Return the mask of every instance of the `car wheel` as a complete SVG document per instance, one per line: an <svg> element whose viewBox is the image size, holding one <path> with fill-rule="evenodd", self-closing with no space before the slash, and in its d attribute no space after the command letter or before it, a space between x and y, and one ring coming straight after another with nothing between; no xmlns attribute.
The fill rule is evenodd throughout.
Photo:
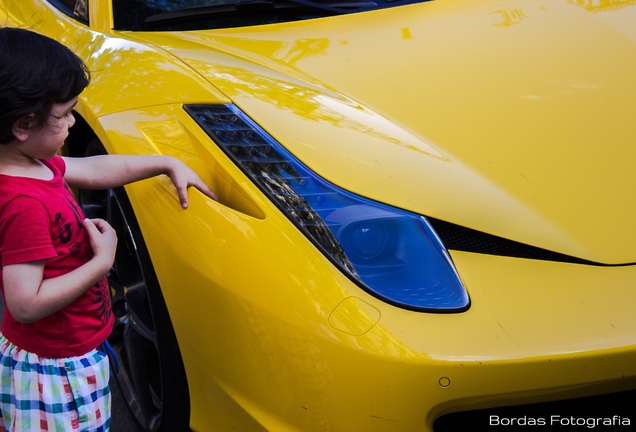
<svg viewBox="0 0 636 432"><path fill-rule="evenodd" d="M123 187L97 191L80 189L78 193L80 205L88 218L98 217L107 220L116 231L118 240L115 262L108 276L115 324L109 340L114 352L110 354L113 372L122 394L136 419L145 431L189 431L189 396L186 377L177 342L159 284L130 202ZM86 156L107 154L98 139L94 139L87 147Z"/></svg>

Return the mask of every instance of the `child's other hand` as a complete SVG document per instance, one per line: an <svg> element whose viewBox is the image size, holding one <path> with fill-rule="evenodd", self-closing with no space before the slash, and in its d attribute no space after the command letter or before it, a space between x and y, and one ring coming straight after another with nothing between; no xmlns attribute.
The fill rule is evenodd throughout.
<svg viewBox="0 0 636 432"><path fill-rule="evenodd" d="M187 187L193 186L207 196L216 201L218 201L216 194L207 186L195 172L186 165L177 159L173 157L170 169L168 174L176 188L179 199L181 204L184 209L188 207Z"/></svg>
<svg viewBox="0 0 636 432"><path fill-rule="evenodd" d="M115 257L117 242L117 236L114 230L105 220L97 218L95 219L87 219L84 220L84 225L87 231L91 248L94 255L92 259L97 259L101 260L105 268L105 272L109 270L112 267Z"/></svg>

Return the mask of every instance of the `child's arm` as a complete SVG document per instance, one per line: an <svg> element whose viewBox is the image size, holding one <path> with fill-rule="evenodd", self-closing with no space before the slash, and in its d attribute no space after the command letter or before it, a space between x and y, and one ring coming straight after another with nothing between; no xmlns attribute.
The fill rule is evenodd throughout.
<svg viewBox="0 0 636 432"><path fill-rule="evenodd" d="M169 176L176 188L182 207L186 209L188 204L187 193L187 188L192 185L209 197L218 201L215 194L200 178L197 174L186 165L177 159L169 156L150 156L105 155L83 158L64 158L66 165L65 181L72 187L76 187L88 189L104 189L117 187L140 180L164 174Z"/></svg>
<svg viewBox="0 0 636 432"><path fill-rule="evenodd" d="M36 321L60 310L75 300L88 289L99 281L111 268L114 260L117 241L115 232L109 224L100 219L88 220L84 222L94 255L87 263L66 274L50 279L43 279L44 260L8 265L3 267L3 279L6 305L12 315L18 322L25 323Z"/></svg>

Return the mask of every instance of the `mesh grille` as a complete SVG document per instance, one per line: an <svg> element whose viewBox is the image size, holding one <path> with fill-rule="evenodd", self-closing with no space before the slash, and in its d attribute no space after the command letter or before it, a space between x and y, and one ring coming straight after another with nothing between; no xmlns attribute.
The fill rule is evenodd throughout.
<svg viewBox="0 0 636 432"><path fill-rule="evenodd" d="M447 249L461 251L520 258L562 262L602 266L603 264L593 262L517 242L464 227L429 217L427 218L438 234Z"/></svg>

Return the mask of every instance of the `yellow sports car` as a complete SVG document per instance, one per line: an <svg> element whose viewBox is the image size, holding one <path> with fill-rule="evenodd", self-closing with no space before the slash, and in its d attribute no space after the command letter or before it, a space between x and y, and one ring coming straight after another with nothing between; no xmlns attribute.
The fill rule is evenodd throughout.
<svg viewBox="0 0 636 432"><path fill-rule="evenodd" d="M440 431L477 413L472 426L629 426L636 408L606 412L598 405L575 417L563 408L532 411L533 404L636 389L636 5L634 0L122 0L0 0L1 25L26 27L61 41L83 58L92 71L92 83L79 98L66 150L72 157L106 153L173 155L188 164L218 193L219 203L191 188L189 209L182 210L169 178L154 178L110 191L77 191L87 216L105 216L119 233L119 251L110 277L116 325L112 335L119 386L145 431ZM517 405L514 416L500 407Z"/></svg>

